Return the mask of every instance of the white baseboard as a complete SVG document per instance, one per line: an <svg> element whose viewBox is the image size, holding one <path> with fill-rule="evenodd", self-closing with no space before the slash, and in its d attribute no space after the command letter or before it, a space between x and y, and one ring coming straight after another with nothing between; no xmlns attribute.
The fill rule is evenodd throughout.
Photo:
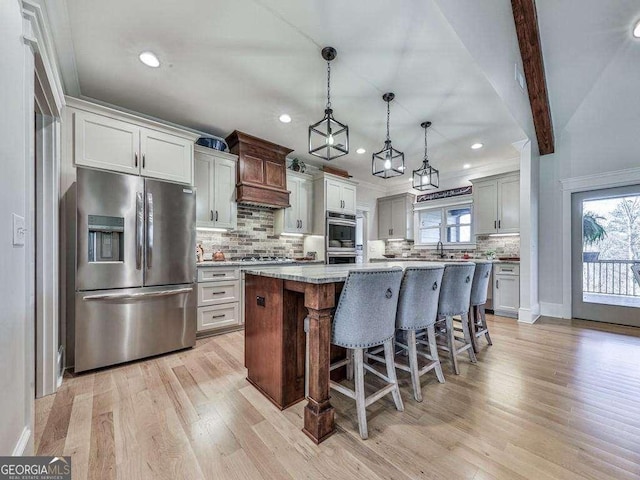
<svg viewBox="0 0 640 480"><path fill-rule="evenodd" d="M31 436L31 431L27 426L23 430L21 435L12 453L12 456L22 456L24 455Z"/></svg>
<svg viewBox="0 0 640 480"><path fill-rule="evenodd" d="M534 324L539 317L540 316L537 312L538 308L533 309L523 308L518 309L518 322L528 324Z"/></svg>
<svg viewBox="0 0 640 480"><path fill-rule="evenodd" d="M563 314L564 308L563 304L559 303L540 302L540 315L545 316L559 318L566 318Z"/></svg>

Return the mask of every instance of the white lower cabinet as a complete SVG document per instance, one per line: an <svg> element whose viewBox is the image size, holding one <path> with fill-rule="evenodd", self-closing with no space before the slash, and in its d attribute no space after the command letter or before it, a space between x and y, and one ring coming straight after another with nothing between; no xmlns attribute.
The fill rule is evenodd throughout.
<svg viewBox="0 0 640 480"><path fill-rule="evenodd" d="M203 307L198 307L197 318L197 333L210 332L219 329L238 326L240 325L239 304L237 302L233 303Z"/></svg>
<svg viewBox="0 0 640 480"><path fill-rule="evenodd" d="M242 296L240 274L240 268L213 267L199 267L198 272L197 297L197 332L200 336L242 327L241 309L242 305Z"/></svg>
<svg viewBox="0 0 640 480"><path fill-rule="evenodd" d="M495 314L498 315L517 318L519 309L520 298L519 265L515 264L494 264L493 297L493 309Z"/></svg>

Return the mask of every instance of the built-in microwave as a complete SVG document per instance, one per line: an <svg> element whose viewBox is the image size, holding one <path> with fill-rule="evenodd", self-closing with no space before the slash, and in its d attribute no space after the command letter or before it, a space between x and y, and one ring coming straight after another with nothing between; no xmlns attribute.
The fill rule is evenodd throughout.
<svg viewBox="0 0 640 480"><path fill-rule="evenodd" d="M327 212L326 221L326 252L332 252L353 253L354 257L356 252L356 215L331 212Z"/></svg>

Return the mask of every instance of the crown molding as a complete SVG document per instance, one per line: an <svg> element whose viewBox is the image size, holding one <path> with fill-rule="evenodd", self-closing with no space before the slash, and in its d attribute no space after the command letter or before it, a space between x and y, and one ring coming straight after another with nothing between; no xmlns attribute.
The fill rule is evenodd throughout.
<svg viewBox="0 0 640 480"><path fill-rule="evenodd" d="M48 99L53 115L59 117L65 104L64 92L54 44L49 27L49 22L46 9L37 0L22 0L22 14L25 21L23 35L24 41L41 60L41 65L36 65L36 73L41 83L46 83L49 91Z"/></svg>

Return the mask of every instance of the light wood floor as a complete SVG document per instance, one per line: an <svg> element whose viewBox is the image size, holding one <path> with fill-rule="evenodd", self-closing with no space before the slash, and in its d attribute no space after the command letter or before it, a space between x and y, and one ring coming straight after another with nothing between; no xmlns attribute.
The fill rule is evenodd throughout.
<svg viewBox="0 0 640 480"><path fill-rule="evenodd" d="M390 396L368 408L369 439L363 442L358 435L354 403L335 392L333 400L337 410L338 433L317 448L301 431L303 402L281 413L246 382L243 364L243 336L241 332L200 340L195 349L66 379L57 394L36 401L36 450L41 455L72 455L74 479L277 479L281 478L452 479L640 479L640 329L573 321L542 319L532 326L517 324L514 320L491 316L488 320L495 346L486 348L484 339L477 366L461 360L461 376L453 376L447 362L445 367L446 383L440 386L432 375L423 376L423 404L413 402L409 377L400 371L405 413L396 412Z"/></svg>

